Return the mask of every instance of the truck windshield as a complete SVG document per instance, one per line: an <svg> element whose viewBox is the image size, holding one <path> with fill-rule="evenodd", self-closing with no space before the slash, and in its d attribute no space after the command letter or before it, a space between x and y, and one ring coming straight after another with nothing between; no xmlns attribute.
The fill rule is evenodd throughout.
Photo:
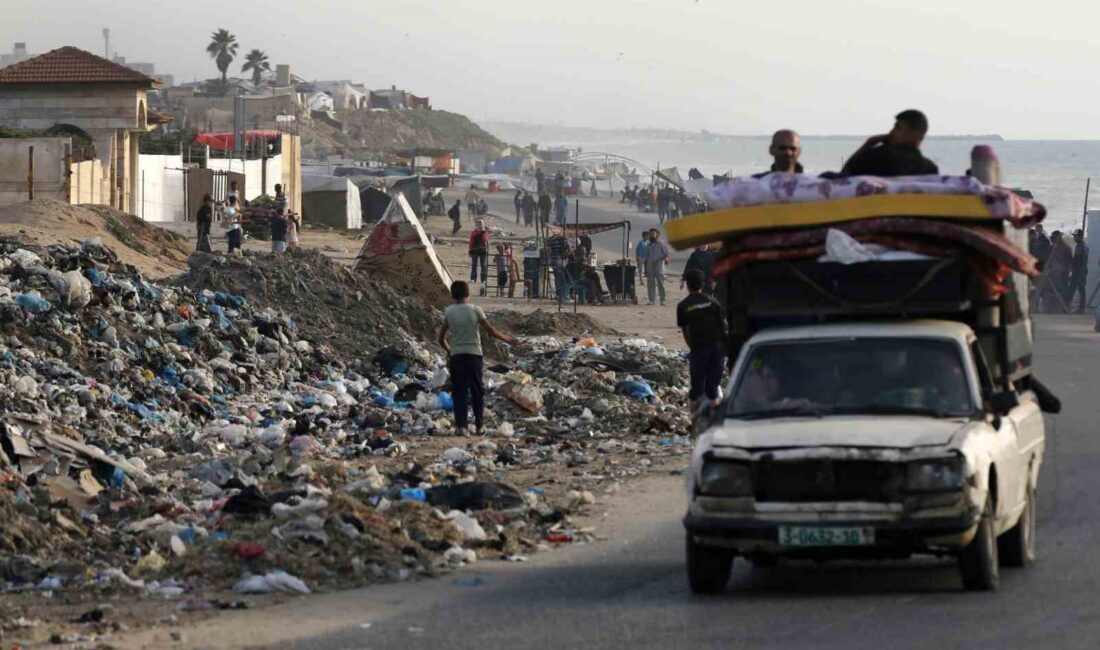
<svg viewBox="0 0 1100 650"><path fill-rule="evenodd" d="M960 417L973 415L975 408L958 346L952 341L928 339L866 338L787 341L762 344L753 347L733 390L729 410L730 417L753 418L796 416L819 417L830 414L910 414L940 417Z"/></svg>

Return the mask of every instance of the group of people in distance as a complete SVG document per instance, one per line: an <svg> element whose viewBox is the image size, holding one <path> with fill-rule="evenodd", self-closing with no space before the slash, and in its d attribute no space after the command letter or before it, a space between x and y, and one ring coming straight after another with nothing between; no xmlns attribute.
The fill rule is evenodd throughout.
<svg viewBox="0 0 1100 650"><path fill-rule="evenodd" d="M1086 293L1089 249L1084 240L1084 232L1079 229L1072 232L1073 243L1072 249L1061 231L1055 230L1048 237L1041 223L1029 231L1029 252L1043 264L1044 274L1034 283L1035 293L1032 302L1032 309L1037 312L1060 313L1071 311L1075 297L1079 299L1077 313L1084 313L1088 300Z"/></svg>
<svg viewBox="0 0 1100 650"><path fill-rule="evenodd" d="M225 201L216 203L211 193L204 194L202 204L196 214L196 223L198 240L196 250L200 252L212 253L211 230L216 219L222 223L227 243L227 254L233 256L241 256L244 235L241 211L248 201L241 202L237 181L230 182ZM272 253L283 253L289 248L298 248L300 241L301 215L288 209L288 200L281 184L276 184L269 227Z"/></svg>

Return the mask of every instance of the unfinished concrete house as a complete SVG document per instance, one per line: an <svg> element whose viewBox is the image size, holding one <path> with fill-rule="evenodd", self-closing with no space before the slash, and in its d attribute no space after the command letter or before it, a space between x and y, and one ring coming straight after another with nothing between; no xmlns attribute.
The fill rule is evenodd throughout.
<svg viewBox="0 0 1100 650"><path fill-rule="evenodd" d="M73 152L72 183L84 183L91 190L83 202L108 204L132 212L131 200L137 194L139 134L151 127L147 111L147 91L162 87L160 82L136 70L74 47L63 47L0 70L0 126L48 135L72 136L74 149L81 143L80 151ZM90 160L80 164L82 157Z"/></svg>

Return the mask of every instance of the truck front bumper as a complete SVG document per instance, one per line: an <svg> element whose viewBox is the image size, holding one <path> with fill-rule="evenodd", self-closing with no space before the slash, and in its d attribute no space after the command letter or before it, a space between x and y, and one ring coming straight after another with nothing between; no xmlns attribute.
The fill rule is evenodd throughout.
<svg viewBox="0 0 1100 650"><path fill-rule="evenodd" d="M901 557L920 552L949 552L959 550L969 544L975 534L982 510L976 507L965 507L956 512L922 516L918 513L896 515L863 513L853 516L836 513L825 515L807 512L804 517L789 511L777 517L771 514L751 513L743 514L698 512L694 507L683 519L684 528L699 544L732 549L742 554L770 554L814 557L824 555L847 556L880 556ZM866 546L835 547L785 546L779 543L779 529L785 526L793 527L838 528L874 528L874 543Z"/></svg>

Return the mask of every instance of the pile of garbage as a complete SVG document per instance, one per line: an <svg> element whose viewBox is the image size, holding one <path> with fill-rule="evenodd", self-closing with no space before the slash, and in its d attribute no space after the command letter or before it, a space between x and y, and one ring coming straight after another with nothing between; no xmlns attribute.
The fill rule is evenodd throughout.
<svg viewBox="0 0 1100 650"><path fill-rule="evenodd" d="M531 312L520 312L505 309L495 311L489 316L493 323L510 331L514 334L523 336L540 335L578 335L585 336L608 335L618 335L617 331L604 325L587 314L568 311L553 311L538 309Z"/></svg>
<svg viewBox="0 0 1100 650"><path fill-rule="evenodd" d="M300 592L432 575L484 558L518 560L547 545L591 539L596 532L575 524L574 517L628 477L679 466L688 452L685 365L680 354L643 340L527 338L502 362L487 367L487 433L481 437L454 438L449 378L443 358L424 345L409 345L416 323L383 314L387 293L364 294L348 311L378 314L378 323L363 319L357 349L373 349L364 357L330 345L323 326L307 320L338 311L340 286L370 288L316 263L315 254L292 253L279 259L202 260L178 286L151 282L100 244L40 247L0 240L0 591L128 591L202 602L206 592L232 588L241 593ZM295 319L270 305L294 305L289 295L303 304Z"/></svg>
<svg viewBox="0 0 1100 650"><path fill-rule="evenodd" d="M354 271L316 250L292 249L278 256L247 254L242 257L196 254L188 260L189 272L174 280L177 285L194 289L217 291L246 297L251 304L297 315L303 335L315 341L322 341L348 354L365 355L373 353L380 344L402 344L419 346L421 341L434 342L442 317L439 311L414 298L400 294L384 281Z"/></svg>

